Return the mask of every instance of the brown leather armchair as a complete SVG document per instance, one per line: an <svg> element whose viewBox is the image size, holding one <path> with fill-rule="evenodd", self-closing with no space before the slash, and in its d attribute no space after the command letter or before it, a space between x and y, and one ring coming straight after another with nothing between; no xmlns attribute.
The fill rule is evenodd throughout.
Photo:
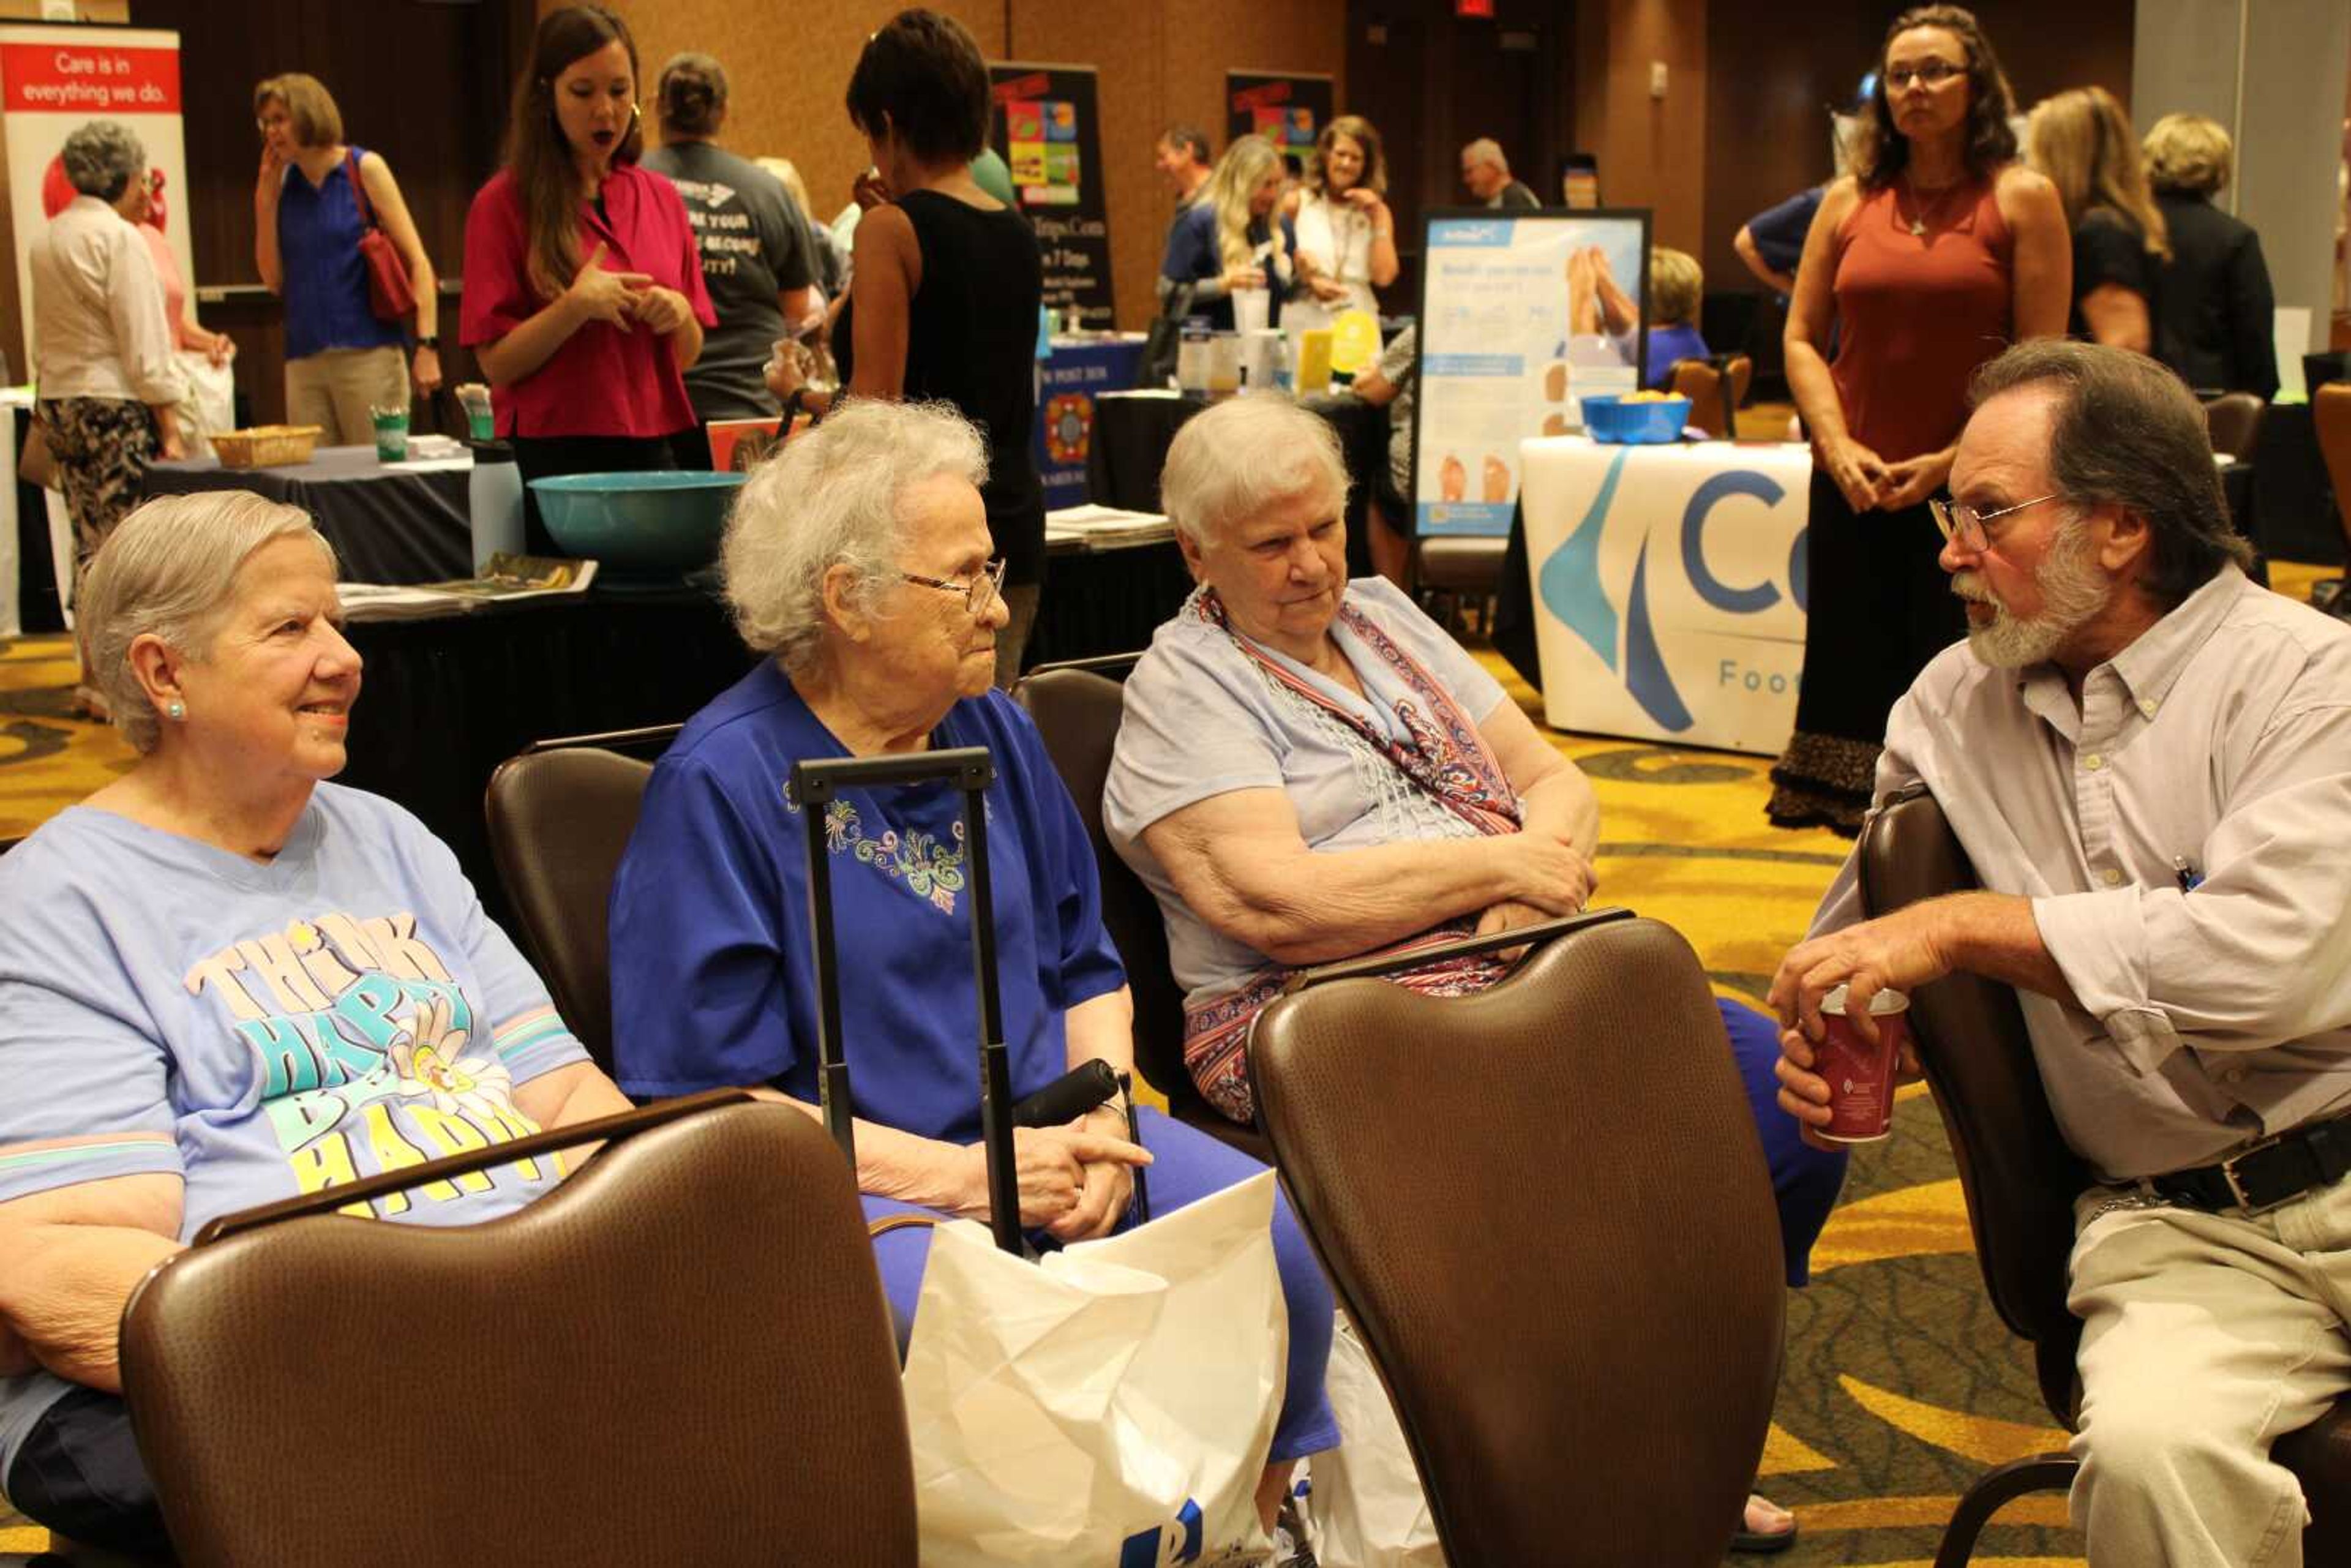
<svg viewBox="0 0 2351 1568"><path fill-rule="evenodd" d="M2004 1323L2032 1344L2043 1398L2054 1417L2071 1427L2080 1396L2074 1360L2082 1325L2066 1308L2066 1283L2074 1235L2072 1201L2095 1177L2061 1138L2047 1101L2017 998L2011 988L1972 975L1955 974L1913 991L1909 1019L1917 1051L1954 1154L1987 1291ZM1981 885L1938 805L1920 786L1873 816L1860 839L1861 906L1873 918L1922 900ZM2351 1563L2351 1396L2314 1425L2279 1441L2273 1453L2300 1479L2314 1518L2304 1535L2304 1560L2313 1564ZM1935 1560L1935 1568L1962 1568L1993 1512L2018 1495L2070 1487L2077 1463L2068 1453L2054 1453L2012 1461L1983 1475L1959 1501Z"/></svg>
<svg viewBox="0 0 2351 1568"><path fill-rule="evenodd" d="M559 1014L604 1071L612 1071L608 915L611 883L634 828L653 762L683 727L674 725L538 742L497 768L486 788L486 813L494 860L519 925L515 936L547 985Z"/></svg>
<svg viewBox="0 0 2351 1568"><path fill-rule="evenodd" d="M2239 464L2252 464L2258 446L2260 431L2268 406L2265 401L2249 392L2231 391L2203 401L2210 444L2215 452L2226 455Z"/></svg>
<svg viewBox="0 0 2351 1568"><path fill-rule="evenodd" d="M1039 667L1022 678L1011 694L1035 722L1045 747L1078 810L1097 862L1102 918L1126 971L1134 1010L1134 1039L1137 1068L1146 1082L1165 1098L1173 1116L1260 1159L1270 1160L1270 1149L1257 1129L1237 1124L1207 1104L1183 1061L1184 996L1171 971L1165 924L1155 895L1113 849L1102 822L1102 794L1123 714L1123 679L1139 653Z"/></svg>
<svg viewBox="0 0 2351 1568"><path fill-rule="evenodd" d="M1678 360L1670 368L1668 381L1669 391L1692 402L1687 423L1719 439L1736 437L1735 411L1744 402L1752 376L1752 362L1746 354L1732 354L1709 360Z"/></svg>
<svg viewBox="0 0 2351 1568"><path fill-rule="evenodd" d="M730 1089L430 1163L217 1220L136 1288L123 1313L120 1362L134 1427L182 1562L190 1565L301 1563L310 1568L407 1562L563 1564L644 1556L691 1563L815 1563L913 1568L917 1556L912 1458L893 1337L852 1176L813 1120ZM528 1208L477 1226L445 1228L357 1221L329 1211L354 1201L549 1154L585 1136L608 1140L594 1161Z"/></svg>
<svg viewBox="0 0 2351 1568"><path fill-rule="evenodd" d="M1259 1016L1249 1052L1258 1104L1296 1215L1380 1371L1426 1492L1447 1561L1458 1568L1717 1568L1737 1528L1766 1435L1781 1363L1784 1283L1771 1183L1745 1093L1703 970L1685 940L1667 927L1615 909L1578 917L1491 988L1465 998L1426 998L1371 977L1430 956L1354 961L1311 973ZM1457 947L1523 942L1538 927Z"/></svg>

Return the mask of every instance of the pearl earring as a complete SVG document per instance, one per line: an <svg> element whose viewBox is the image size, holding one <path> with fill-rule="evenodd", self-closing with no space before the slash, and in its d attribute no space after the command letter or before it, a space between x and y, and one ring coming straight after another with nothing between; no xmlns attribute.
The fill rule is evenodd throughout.
<svg viewBox="0 0 2351 1568"><path fill-rule="evenodd" d="M182 721L185 719L187 711L184 702L178 699L172 699L167 704L166 712L168 717L174 721Z"/></svg>

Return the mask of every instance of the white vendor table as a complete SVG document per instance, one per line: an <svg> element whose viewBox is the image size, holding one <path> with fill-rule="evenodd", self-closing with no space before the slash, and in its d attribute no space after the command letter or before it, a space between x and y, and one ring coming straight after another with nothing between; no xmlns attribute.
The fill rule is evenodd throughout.
<svg viewBox="0 0 2351 1568"><path fill-rule="evenodd" d="M1605 445L1579 435L1526 440L1520 446L1523 516L1547 720L1555 728L1777 756L1792 733L1803 657L1805 570L1802 556L1812 463L1807 448L1797 444L1709 442L1652 445Z"/></svg>

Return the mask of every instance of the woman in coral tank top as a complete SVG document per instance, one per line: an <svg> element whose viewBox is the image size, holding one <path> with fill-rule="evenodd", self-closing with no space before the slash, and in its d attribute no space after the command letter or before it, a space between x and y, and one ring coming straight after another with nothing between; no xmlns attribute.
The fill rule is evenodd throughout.
<svg viewBox="0 0 2351 1568"><path fill-rule="evenodd" d="M1815 450L1806 555L1809 582L1805 664L1794 736L1772 773L1771 821L1782 826L1826 825L1849 835L1859 831L1889 710L1935 653L1965 631L1960 605L1936 563L1941 540L1926 502L1942 489L1967 412L1966 385L1975 369L2014 341L2064 332L2070 301L2071 245L2064 211L2051 182L2017 162L2011 90L1991 47L1969 10L1939 4L1908 9L1890 26L1852 149L1853 172L1831 184L1808 234L1785 335L1787 377ZM1824 357L1834 323L1835 360Z"/></svg>

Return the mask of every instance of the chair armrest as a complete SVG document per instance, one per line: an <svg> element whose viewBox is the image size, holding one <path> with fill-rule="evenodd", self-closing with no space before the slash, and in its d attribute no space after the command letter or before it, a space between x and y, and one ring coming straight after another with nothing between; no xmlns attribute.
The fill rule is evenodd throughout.
<svg viewBox="0 0 2351 1568"><path fill-rule="evenodd" d="M1402 953L1348 960L1292 974L1281 988L1283 996L1333 980L1383 976L1493 951L1539 946L1557 938L1593 926L1635 917L1630 908L1610 907Z"/></svg>

